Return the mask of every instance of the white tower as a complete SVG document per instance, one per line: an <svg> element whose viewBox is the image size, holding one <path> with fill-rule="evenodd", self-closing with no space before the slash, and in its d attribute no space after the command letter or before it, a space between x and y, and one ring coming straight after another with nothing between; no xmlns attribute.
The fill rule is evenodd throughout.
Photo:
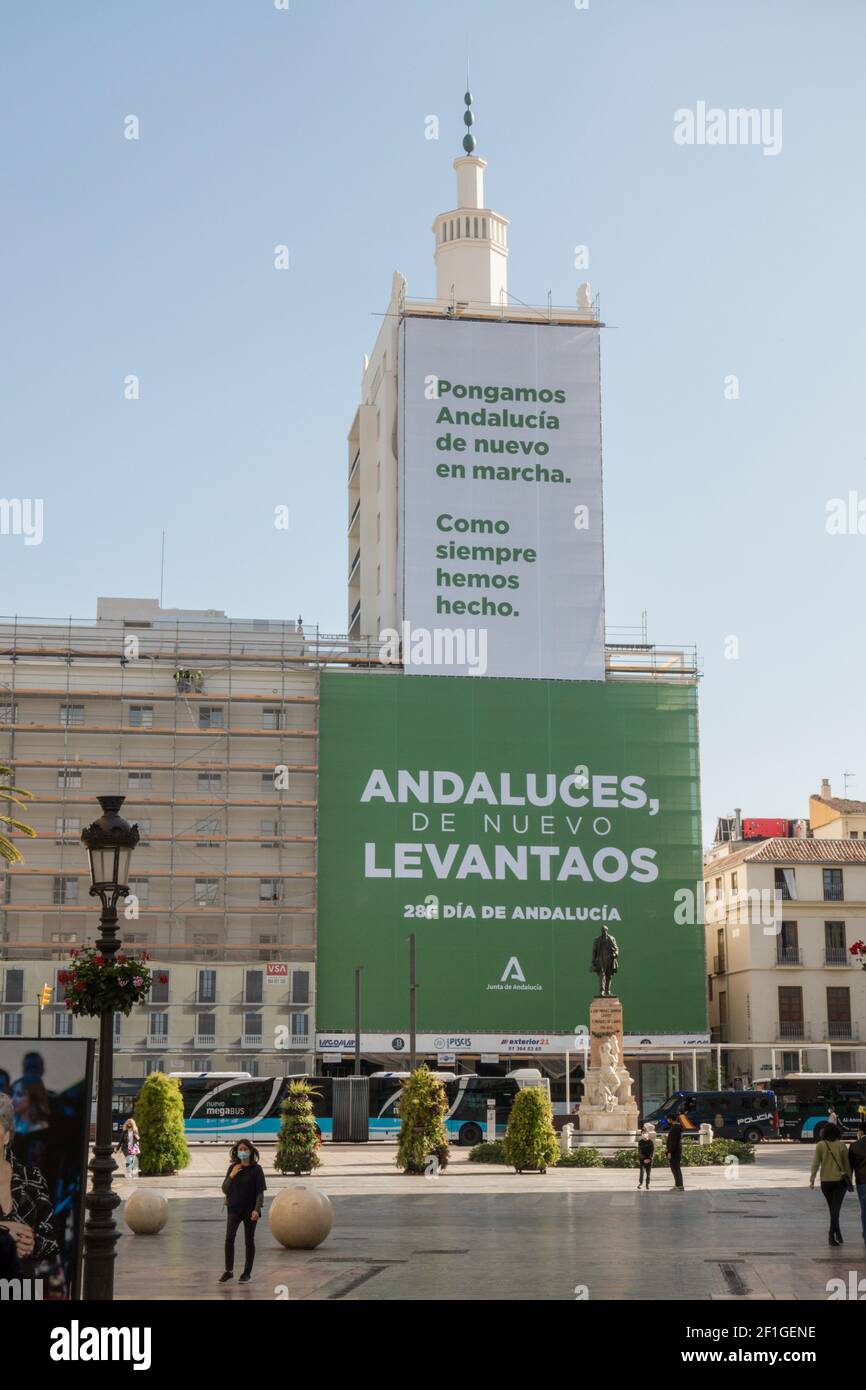
<svg viewBox="0 0 866 1390"><path fill-rule="evenodd" d="M504 306L507 302L507 235L508 219L484 205L483 173L487 162L474 156L475 142L470 129L474 119L471 108L472 94L467 91L464 98L466 106L464 120L468 131L462 143L466 154L453 162L457 174L457 208L438 215L433 225L436 242L437 299L447 303Z"/></svg>

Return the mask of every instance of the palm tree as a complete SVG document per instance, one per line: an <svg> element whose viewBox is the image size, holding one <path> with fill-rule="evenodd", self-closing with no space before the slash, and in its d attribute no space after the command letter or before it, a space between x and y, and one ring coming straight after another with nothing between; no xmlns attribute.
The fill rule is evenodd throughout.
<svg viewBox="0 0 866 1390"><path fill-rule="evenodd" d="M32 793L16 787L6 782L7 778L11 779L13 775L12 768L0 765L0 802L5 801L14 806L22 806L33 797ZM19 864L24 862L23 856L9 837L0 831L0 858L9 864ZM33 828L5 814L0 813L0 824L31 838L36 837L37 833Z"/></svg>

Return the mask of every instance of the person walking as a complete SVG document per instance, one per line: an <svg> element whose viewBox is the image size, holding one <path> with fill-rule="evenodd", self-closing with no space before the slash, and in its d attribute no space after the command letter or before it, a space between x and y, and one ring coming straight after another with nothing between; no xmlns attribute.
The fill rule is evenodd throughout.
<svg viewBox="0 0 866 1390"><path fill-rule="evenodd" d="M124 1156L126 1165L126 1175L129 1180L138 1178L138 1163L140 1152L140 1134L135 1120L131 1117L125 1121L117 1148Z"/></svg>
<svg viewBox="0 0 866 1390"><path fill-rule="evenodd" d="M670 1122L666 1142L666 1148L670 1169L674 1179L674 1191L683 1192L684 1188L681 1165L682 1153L682 1139L683 1127L677 1115L675 1115Z"/></svg>
<svg viewBox="0 0 866 1390"><path fill-rule="evenodd" d="M859 1201L861 1217L861 1228L866 1243L866 1117L859 1122L859 1138L849 1146L848 1154L855 1183L855 1190Z"/></svg>
<svg viewBox="0 0 866 1390"><path fill-rule="evenodd" d="M654 1132L648 1124L644 1124L637 1142L639 1162L639 1176L638 1191L644 1186L644 1178L646 1190L649 1190L655 1145L654 1140Z"/></svg>
<svg viewBox="0 0 866 1390"><path fill-rule="evenodd" d="M839 1128L828 1123L824 1128L823 1137L816 1145L810 1176L810 1188L814 1189L816 1176L820 1169L820 1187L828 1205L830 1215L829 1244L835 1246L843 1243L839 1222L841 1209L846 1191L852 1190L851 1165L848 1150L841 1141Z"/></svg>
<svg viewBox="0 0 866 1390"><path fill-rule="evenodd" d="M230 1163L222 1188L226 1198L227 1218L225 1245L225 1266L219 1282L228 1282L233 1276L235 1240L239 1226L243 1223L245 1246L245 1264L239 1282L246 1283L250 1280L255 1254L255 1230L262 1213L263 1198L266 1187L264 1173L258 1161L259 1154L250 1141L241 1138L233 1147L230 1154Z"/></svg>

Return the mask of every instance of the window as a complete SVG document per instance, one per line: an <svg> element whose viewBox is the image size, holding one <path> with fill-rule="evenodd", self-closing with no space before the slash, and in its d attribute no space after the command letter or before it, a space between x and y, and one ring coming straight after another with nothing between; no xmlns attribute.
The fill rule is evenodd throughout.
<svg viewBox="0 0 866 1390"><path fill-rule="evenodd" d="M221 828L219 818L208 818L196 822L196 834L200 836L211 836L218 835ZM212 839L199 839L197 842L197 847L217 847L218 842Z"/></svg>
<svg viewBox="0 0 866 1390"><path fill-rule="evenodd" d="M209 960L217 958L217 934L213 932L193 932L192 937L195 960Z"/></svg>
<svg viewBox="0 0 866 1390"><path fill-rule="evenodd" d="M291 1034L293 1041L299 1041L307 1039L309 1032L308 1014L304 1012L293 1012L291 1016Z"/></svg>
<svg viewBox="0 0 866 1390"><path fill-rule="evenodd" d="M737 872L731 872L731 891L732 895L736 895L738 891L738 876Z"/></svg>
<svg viewBox="0 0 866 1390"><path fill-rule="evenodd" d="M261 848L274 849L278 847L276 837L282 833L280 824L278 821L270 819L264 819L260 821L260 832L264 838L261 844Z"/></svg>
<svg viewBox="0 0 866 1390"><path fill-rule="evenodd" d="M266 730L279 730L284 727L283 716L283 710L279 707L265 707L262 712L262 727Z"/></svg>
<svg viewBox="0 0 866 1390"><path fill-rule="evenodd" d="M168 1042L168 1013L164 1011L149 1012L148 1021L148 1039L149 1043L160 1042Z"/></svg>
<svg viewBox="0 0 866 1390"><path fill-rule="evenodd" d="M133 727L149 728L153 727L153 706L135 704L129 707L129 725Z"/></svg>
<svg viewBox="0 0 866 1390"><path fill-rule="evenodd" d="M149 899L149 879L145 877L130 877L128 885L130 895L138 899L138 903L146 903Z"/></svg>
<svg viewBox="0 0 866 1390"><path fill-rule="evenodd" d="M194 897L196 905L210 905L216 903L218 894L219 880L212 878L195 879Z"/></svg>
<svg viewBox="0 0 866 1390"><path fill-rule="evenodd" d="M149 997L150 1002L154 1004L169 1004L170 998L171 970L153 970L153 983Z"/></svg>
<svg viewBox="0 0 866 1390"><path fill-rule="evenodd" d="M278 790L275 783L276 773L276 768L274 771L262 774L262 791L267 792Z"/></svg>
<svg viewBox="0 0 866 1390"><path fill-rule="evenodd" d="M222 706L209 706L203 705L199 707L198 716L199 729L220 728L224 727L224 711Z"/></svg>
<svg viewBox="0 0 866 1390"><path fill-rule="evenodd" d="M778 988L779 1018L779 1030L781 1038L803 1038L804 1032L802 992L801 987L787 986Z"/></svg>
<svg viewBox="0 0 866 1390"><path fill-rule="evenodd" d="M73 944L77 942L78 936L77 932L55 932L51 933L50 939L52 943L63 944ZM130 938L124 937L125 941Z"/></svg>
<svg viewBox="0 0 866 1390"><path fill-rule="evenodd" d="M55 1037L73 1037L73 1031L74 1017L71 1012L66 1011L55 1013L53 1017L53 1033Z"/></svg>
<svg viewBox="0 0 866 1390"><path fill-rule="evenodd" d="M376 534L377 542L381 540L381 514L377 512L376 525Z"/></svg>
<svg viewBox="0 0 866 1390"><path fill-rule="evenodd" d="M78 877L66 876L55 876L53 880L53 902L58 905L78 903Z"/></svg>
<svg viewBox="0 0 866 1390"><path fill-rule="evenodd" d="M54 978L54 989L53 1000L55 1004L61 1005L65 1003L66 995L66 985L59 980L59 975L66 972L66 966L62 968L59 967L55 969Z"/></svg>
<svg viewBox="0 0 866 1390"><path fill-rule="evenodd" d="M851 1005L849 987L827 987L826 993L827 1001L827 1017L828 1021L827 1036L830 1041L837 1039L843 1040L852 1038Z"/></svg>
<svg viewBox="0 0 866 1390"><path fill-rule="evenodd" d="M825 943L825 963L829 965L848 965L850 957L846 947L846 930L844 921L825 921L824 925Z"/></svg>
<svg viewBox="0 0 866 1390"><path fill-rule="evenodd" d="M376 575L376 589L377 595L381 590L381 566L377 564Z"/></svg>
<svg viewBox="0 0 866 1390"><path fill-rule="evenodd" d="M270 879L263 879L259 881L259 900L275 902L280 901L282 894L282 885L280 880Z"/></svg>
<svg viewBox="0 0 866 1390"><path fill-rule="evenodd" d="M8 969L5 973L4 1004L24 1004L24 969Z"/></svg>
<svg viewBox="0 0 866 1390"><path fill-rule="evenodd" d="M152 787L152 775L150 771L128 771L128 790L135 791L150 790Z"/></svg>
<svg viewBox="0 0 866 1390"><path fill-rule="evenodd" d="M62 789L67 788L80 788L82 785L82 775L80 769L68 768L60 768L57 773L56 783L58 788Z"/></svg>
<svg viewBox="0 0 866 1390"><path fill-rule="evenodd" d="M716 973L722 974L726 973L726 952L725 931L723 927L717 930L717 953L715 963Z"/></svg>
<svg viewBox="0 0 866 1390"><path fill-rule="evenodd" d="M858 838L858 831L854 830L849 831L849 838L856 839Z"/></svg>
<svg viewBox="0 0 866 1390"><path fill-rule="evenodd" d="M84 724L85 708L84 704L60 704L60 723L69 726L75 725L79 726Z"/></svg>
<svg viewBox="0 0 866 1390"><path fill-rule="evenodd" d="M220 772L198 772L198 788L202 791L217 791L221 789L222 783L222 777Z"/></svg>
<svg viewBox="0 0 866 1390"><path fill-rule="evenodd" d="M260 1014L244 1014L244 1025L243 1029L245 1042L254 1044L260 1044L262 1037L262 1019Z"/></svg>
<svg viewBox="0 0 866 1390"><path fill-rule="evenodd" d="M824 868L823 873L823 896L825 901L843 901L843 883L842 870Z"/></svg>
<svg viewBox="0 0 866 1390"><path fill-rule="evenodd" d="M783 900L795 900L797 896L795 874L794 869L776 867L775 872L775 889L780 895Z"/></svg>
<svg viewBox="0 0 866 1390"><path fill-rule="evenodd" d="M18 708L17 704L3 703L0 706L0 725L7 725L17 723Z"/></svg>
<svg viewBox="0 0 866 1390"><path fill-rule="evenodd" d="M713 975L707 975L707 983L708 1001L713 1002Z"/></svg>
<svg viewBox="0 0 866 1390"><path fill-rule="evenodd" d="M217 972L212 969L203 969L198 972L197 993L197 1002L207 1004L212 1004L216 1002L216 992Z"/></svg>
<svg viewBox="0 0 866 1390"><path fill-rule="evenodd" d="M55 818L55 836L59 839L65 838L74 835L77 839L80 835L81 825L80 817L61 816Z"/></svg>
<svg viewBox="0 0 866 1390"><path fill-rule="evenodd" d="M796 1052L782 1052L782 1071L786 1073L789 1072L795 1072L799 1070L799 1054Z"/></svg>
<svg viewBox="0 0 866 1390"><path fill-rule="evenodd" d="M2 1016L3 1024L2 1033L4 1037L18 1037L22 1036L22 1013L4 1012Z"/></svg>
<svg viewBox="0 0 866 1390"><path fill-rule="evenodd" d="M292 1001L297 1004L306 1004L310 1002L310 972L306 970L292 970Z"/></svg>
<svg viewBox="0 0 866 1390"><path fill-rule="evenodd" d="M112 1018L113 1036L115 1045L119 1044L122 1034L123 1015L119 1013L114 1013Z"/></svg>
<svg viewBox="0 0 866 1390"><path fill-rule="evenodd" d="M798 923L794 921L782 921L780 925L780 932L777 938L777 964L800 964L800 955L798 935Z"/></svg>
<svg viewBox="0 0 866 1390"><path fill-rule="evenodd" d="M198 1046L205 1046L215 1044L216 1034L216 1014L211 1012L203 1012L198 1015L196 1022L196 1041Z"/></svg>
<svg viewBox="0 0 866 1390"><path fill-rule="evenodd" d="M263 979L262 972L258 970L246 970L245 976L244 1001L249 1004L259 1004L263 1002Z"/></svg>

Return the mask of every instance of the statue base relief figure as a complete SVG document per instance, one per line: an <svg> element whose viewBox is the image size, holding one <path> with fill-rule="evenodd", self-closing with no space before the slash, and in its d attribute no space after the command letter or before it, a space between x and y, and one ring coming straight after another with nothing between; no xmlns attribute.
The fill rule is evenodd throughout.
<svg viewBox="0 0 866 1390"><path fill-rule="evenodd" d="M589 1062L584 1083L584 1094L578 1106L578 1126L573 1135L574 1146L595 1147L602 1151L611 1152L630 1147L637 1141L638 1109L632 1094L633 1081L623 1061L622 1006L620 1000L612 996L597 996L590 1005L590 1035Z"/></svg>

